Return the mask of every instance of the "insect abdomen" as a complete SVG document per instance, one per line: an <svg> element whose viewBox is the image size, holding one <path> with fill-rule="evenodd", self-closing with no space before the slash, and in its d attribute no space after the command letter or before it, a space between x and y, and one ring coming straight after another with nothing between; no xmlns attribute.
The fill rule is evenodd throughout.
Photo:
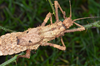
<svg viewBox="0 0 100 66"><path fill-rule="evenodd" d="M24 51L28 48L18 45L17 44L17 36L21 34L22 34L22 32L19 32L15 33L9 33L5 35L2 35L0 38L0 55L10 55L16 53L18 53L22 51Z"/></svg>

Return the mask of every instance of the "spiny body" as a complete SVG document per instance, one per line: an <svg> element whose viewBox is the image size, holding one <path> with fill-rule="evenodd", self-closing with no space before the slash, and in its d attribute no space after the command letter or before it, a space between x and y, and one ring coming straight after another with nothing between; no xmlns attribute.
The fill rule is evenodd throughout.
<svg viewBox="0 0 100 66"><path fill-rule="evenodd" d="M0 38L0 55L10 55L24 51L28 49L35 50L41 45L43 45L49 41L55 39L57 37L61 36L62 35L64 30L65 30L65 26L63 26L62 22L59 22L55 23L51 25L44 26L40 26L36 28L31 28L23 32L18 32L8 33L4 35L3 34Z"/></svg>

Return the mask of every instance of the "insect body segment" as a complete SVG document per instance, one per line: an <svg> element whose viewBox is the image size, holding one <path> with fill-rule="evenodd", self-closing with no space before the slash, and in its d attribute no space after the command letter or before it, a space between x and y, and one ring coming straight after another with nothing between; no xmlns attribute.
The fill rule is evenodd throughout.
<svg viewBox="0 0 100 66"><path fill-rule="evenodd" d="M40 45L37 42L39 42L41 39L37 33L33 33L33 34L31 32L29 32L30 33L30 35L28 35L28 38L26 34L27 33L27 31L24 31L24 32L17 32L16 33L14 32L14 33L8 33L9 34L3 35L0 37L0 55L11 55L16 53L19 53L19 52L25 51L25 50L30 49L31 50L32 49L36 50ZM36 28L33 28L33 29L29 29L31 31L32 30L32 32L36 31L37 30ZM34 38L37 39L34 41ZM37 43L36 45L33 44ZM37 35L38 37L36 38ZM34 35L36 36L34 37ZM36 40L38 40L36 41ZM30 42L30 41L32 41ZM21 37L21 38L20 38ZM26 40L27 39L27 40ZM25 43L26 42L26 43Z"/></svg>
<svg viewBox="0 0 100 66"><path fill-rule="evenodd" d="M10 54L18 53L22 51L24 51L28 48L18 45L17 44L17 38L16 37L21 34L23 33L19 32L17 33L13 33L9 34L9 33L0 37L0 55L12 55Z"/></svg>
<svg viewBox="0 0 100 66"><path fill-rule="evenodd" d="M23 34L19 35L18 38L19 42L18 40L18 45L24 45L22 46L26 45L24 46L28 45L27 46L33 45L37 43L41 40L42 40L42 38L40 34L39 36L39 32L38 28L31 28L23 32Z"/></svg>

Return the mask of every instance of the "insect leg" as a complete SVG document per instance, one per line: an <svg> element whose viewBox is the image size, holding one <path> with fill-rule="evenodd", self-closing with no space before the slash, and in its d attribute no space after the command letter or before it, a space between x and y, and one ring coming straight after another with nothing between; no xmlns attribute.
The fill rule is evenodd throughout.
<svg viewBox="0 0 100 66"><path fill-rule="evenodd" d="M59 8L63 15L64 20L65 18L65 11L63 11L58 2L59 1L54 1L55 8L56 18L56 22L59 22L58 12L58 8Z"/></svg>
<svg viewBox="0 0 100 66"><path fill-rule="evenodd" d="M51 46L56 48L60 50L66 50L66 47L65 46L61 46L56 44L50 43L46 43L43 45L41 46Z"/></svg>
<svg viewBox="0 0 100 66"><path fill-rule="evenodd" d="M64 33L69 32L81 31L85 30L85 26L84 28L81 24L80 26L79 24L74 22L74 24L75 24L80 27L80 28L68 30L65 30Z"/></svg>
<svg viewBox="0 0 100 66"><path fill-rule="evenodd" d="M27 51L26 49L26 54L24 55L19 55L17 58L17 62L18 60L18 58L22 57L26 58L30 58L30 52L31 50L29 48Z"/></svg>
<svg viewBox="0 0 100 66"><path fill-rule="evenodd" d="M49 19L50 17L50 21L52 25L52 13L49 12L46 16L46 19L45 17L44 21L41 26L45 26L45 25Z"/></svg>
<svg viewBox="0 0 100 66"><path fill-rule="evenodd" d="M65 47L64 41L63 40L61 36L60 38L63 46Z"/></svg>

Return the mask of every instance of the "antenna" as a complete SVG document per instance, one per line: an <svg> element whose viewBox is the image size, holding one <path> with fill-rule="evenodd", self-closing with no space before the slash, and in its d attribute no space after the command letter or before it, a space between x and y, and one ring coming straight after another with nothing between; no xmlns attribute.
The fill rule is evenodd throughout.
<svg viewBox="0 0 100 66"><path fill-rule="evenodd" d="M91 18L100 18L98 17L83 17L85 18L80 18L72 20L75 21L84 19Z"/></svg>
<svg viewBox="0 0 100 66"><path fill-rule="evenodd" d="M71 1L69 0L70 8L70 19L72 15L71 6Z"/></svg>

